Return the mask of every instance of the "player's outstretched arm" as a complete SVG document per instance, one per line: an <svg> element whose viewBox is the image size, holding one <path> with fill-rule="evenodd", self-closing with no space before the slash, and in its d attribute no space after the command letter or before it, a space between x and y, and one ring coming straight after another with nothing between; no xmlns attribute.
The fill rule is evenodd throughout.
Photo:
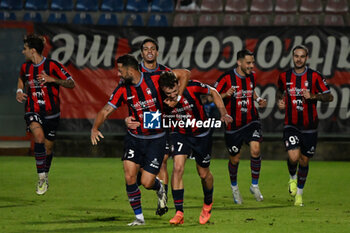
<svg viewBox="0 0 350 233"><path fill-rule="evenodd" d="M91 141L92 145L97 145L97 144L100 140L100 138L104 138L104 137L100 131L98 130L100 126L101 126L111 113L115 111L115 109L111 106L108 104L106 104L99 112L96 117L92 128L91 131Z"/></svg>
<svg viewBox="0 0 350 233"><path fill-rule="evenodd" d="M16 99L19 103L23 103L23 101L26 101L27 97L28 97L26 93L23 92L24 84L22 79L20 78L18 78L17 89L16 95Z"/></svg>
<svg viewBox="0 0 350 233"><path fill-rule="evenodd" d="M224 122L225 122L226 126L227 125L233 121L232 117L229 115L228 114L222 99L220 95L215 88L209 87L210 89L210 95L212 96L214 104L215 104L219 111L221 116L220 120Z"/></svg>
<svg viewBox="0 0 350 233"><path fill-rule="evenodd" d="M46 83L56 83L56 84L66 88L70 88L71 89L75 87L75 83L73 79L70 79L64 80L52 77L48 75L47 75L45 71L42 71L39 75L38 73L39 80L42 85L44 85Z"/></svg>

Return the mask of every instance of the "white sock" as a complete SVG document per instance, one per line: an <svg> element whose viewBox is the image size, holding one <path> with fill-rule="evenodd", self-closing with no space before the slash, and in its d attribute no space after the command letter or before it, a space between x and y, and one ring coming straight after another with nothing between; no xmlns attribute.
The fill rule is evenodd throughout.
<svg viewBox="0 0 350 233"><path fill-rule="evenodd" d="M39 179L45 179L46 177L45 172L41 172L43 173L38 173Z"/></svg>
<svg viewBox="0 0 350 233"><path fill-rule="evenodd" d="M144 216L142 212L141 214L137 214L136 217L138 219L144 222Z"/></svg>
<svg viewBox="0 0 350 233"><path fill-rule="evenodd" d="M297 188L297 195L302 195L303 193L303 189L301 189Z"/></svg>
<svg viewBox="0 0 350 233"><path fill-rule="evenodd" d="M296 174L292 176L290 174L290 179L294 179L293 180L297 179L297 175Z"/></svg>
<svg viewBox="0 0 350 233"><path fill-rule="evenodd" d="M238 189L238 185L235 185L235 186L231 184L231 188L234 189Z"/></svg>
<svg viewBox="0 0 350 233"><path fill-rule="evenodd" d="M258 184L252 184L253 187L258 187Z"/></svg>

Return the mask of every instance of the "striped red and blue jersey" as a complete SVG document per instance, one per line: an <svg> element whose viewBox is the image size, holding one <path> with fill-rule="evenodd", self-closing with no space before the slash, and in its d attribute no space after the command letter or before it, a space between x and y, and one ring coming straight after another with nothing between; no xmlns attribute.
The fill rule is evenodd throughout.
<svg viewBox="0 0 350 233"><path fill-rule="evenodd" d="M60 113L59 87L60 86L54 83L45 83L44 85L40 84L38 75L43 71L45 71L47 75L58 79L65 80L72 79L66 68L58 62L44 57L42 61L38 65L31 62L27 62L22 64L20 72L20 77L25 85L28 97L25 103L25 111L38 113L45 116L55 115Z"/></svg>
<svg viewBox="0 0 350 233"><path fill-rule="evenodd" d="M317 102L316 100L305 100L303 97L303 90L309 90L310 94L325 93L329 93L330 91L329 87L325 80L320 73L311 69L307 67L303 73L299 74L295 73L294 69L290 69L284 72L279 75L278 84L278 88L282 93L285 92L285 120L284 122L285 126L292 126L297 128L301 130L313 130L317 128L318 124L318 119L317 112L316 108Z"/></svg>
<svg viewBox="0 0 350 233"><path fill-rule="evenodd" d="M134 85L125 84L122 80L118 85L112 94L109 100L108 104L116 109L123 104L127 104L129 112L129 116L133 116L135 120L141 123L140 127L137 127L137 129L127 129L131 134L135 136L146 136L155 135L163 132L162 126L158 129L149 129L144 127L144 122L143 118L145 112L155 112L159 111L161 114L163 110L163 99L159 90L159 74L145 73L141 73L141 78L138 84Z"/></svg>
<svg viewBox="0 0 350 233"><path fill-rule="evenodd" d="M216 89L220 94L225 93L232 87L235 87L235 92L229 97L224 98L223 101L228 114L233 118L233 122L226 126L226 131L234 131L254 121L258 121L259 119L258 111L254 105L254 89L256 85L256 75L253 71L249 76L244 77L239 75L235 68L221 75L217 81L214 85Z"/></svg>
<svg viewBox="0 0 350 233"><path fill-rule="evenodd" d="M145 66L143 60L139 65L139 69L141 72L150 73L160 74L164 71L171 71L171 69L166 66L165 66L161 64L157 63L157 65L155 69L149 69Z"/></svg>
<svg viewBox="0 0 350 233"><path fill-rule="evenodd" d="M204 107L202 104L200 96L205 95L210 93L210 89L207 85L195 80L190 80L180 100L174 108L169 111L169 119L171 120L188 122L189 121L194 122L193 120L197 121L199 120L203 121L207 120L207 118ZM195 136L199 135L208 131L208 128L198 128L194 123L194 127L190 127L185 125L185 127L179 127L177 124L177 127L172 126L171 130L178 133L185 134L188 136Z"/></svg>

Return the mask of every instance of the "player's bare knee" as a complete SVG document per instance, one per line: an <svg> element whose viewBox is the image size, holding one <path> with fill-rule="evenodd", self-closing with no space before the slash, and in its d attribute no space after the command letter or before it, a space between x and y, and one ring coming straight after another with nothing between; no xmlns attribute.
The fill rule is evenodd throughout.
<svg viewBox="0 0 350 233"><path fill-rule="evenodd" d="M39 135L35 137L34 138L34 142L37 143L45 143L45 139L44 135Z"/></svg>
<svg viewBox="0 0 350 233"><path fill-rule="evenodd" d="M236 164L239 163L240 159L240 158L239 154L238 154L234 156L230 156L230 161L232 164Z"/></svg>
<svg viewBox="0 0 350 233"><path fill-rule="evenodd" d="M251 152L251 156L254 158L258 158L260 155L260 149L259 148L257 149L252 149Z"/></svg>
<svg viewBox="0 0 350 233"><path fill-rule="evenodd" d="M305 166L307 166L309 162L309 158L306 156L302 155L299 160L300 165Z"/></svg>
<svg viewBox="0 0 350 233"><path fill-rule="evenodd" d="M182 175L184 171L184 166L180 164L174 164L173 173L176 175Z"/></svg>
<svg viewBox="0 0 350 233"><path fill-rule="evenodd" d="M132 184L136 183L136 181L137 177L134 175L125 174L125 178L126 182L128 185L132 185Z"/></svg>
<svg viewBox="0 0 350 233"><path fill-rule="evenodd" d="M205 180L210 177L211 174L209 169L201 169L203 170L199 171L199 175L202 180Z"/></svg>
<svg viewBox="0 0 350 233"><path fill-rule="evenodd" d="M144 187L144 188L149 189L151 189L153 186L154 184L155 183L150 180L142 180L141 182Z"/></svg>

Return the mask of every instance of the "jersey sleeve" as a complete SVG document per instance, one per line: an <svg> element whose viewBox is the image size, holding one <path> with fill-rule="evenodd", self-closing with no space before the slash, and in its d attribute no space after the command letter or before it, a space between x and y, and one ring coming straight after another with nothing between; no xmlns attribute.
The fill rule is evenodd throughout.
<svg viewBox="0 0 350 233"><path fill-rule="evenodd" d="M326 78L324 78L319 74L318 73L315 84L317 92L315 93L329 93L330 91L330 89L325 79Z"/></svg>
<svg viewBox="0 0 350 233"><path fill-rule="evenodd" d="M193 86L194 90L194 92L196 92L202 94L208 94L210 93L210 89L208 85L200 82L198 81L192 81L190 85L188 86Z"/></svg>
<svg viewBox="0 0 350 233"><path fill-rule="evenodd" d="M109 105L116 109L121 106L124 101L125 103L126 95L126 90L124 86L120 84L119 84L114 91L110 97L109 101L108 102Z"/></svg>
<svg viewBox="0 0 350 233"><path fill-rule="evenodd" d="M277 87L278 90L283 93L285 89L282 75L281 73L278 78Z"/></svg>
<svg viewBox="0 0 350 233"><path fill-rule="evenodd" d="M72 77L69 73L65 67L58 62L54 61L52 61L51 66L51 71L50 69L51 74L52 74L57 78L61 79L62 80L67 80L72 79Z"/></svg>
<svg viewBox="0 0 350 233"><path fill-rule="evenodd" d="M223 75L225 76L222 76L218 79L214 85L214 88L221 94L225 92L230 88L228 88L227 79L227 75Z"/></svg>
<svg viewBox="0 0 350 233"><path fill-rule="evenodd" d="M19 76L22 80L24 83L26 80L25 71L26 67L26 63L25 63L23 64L22 65L20 70L20 74L19 75L21 76Z"/></svg>

